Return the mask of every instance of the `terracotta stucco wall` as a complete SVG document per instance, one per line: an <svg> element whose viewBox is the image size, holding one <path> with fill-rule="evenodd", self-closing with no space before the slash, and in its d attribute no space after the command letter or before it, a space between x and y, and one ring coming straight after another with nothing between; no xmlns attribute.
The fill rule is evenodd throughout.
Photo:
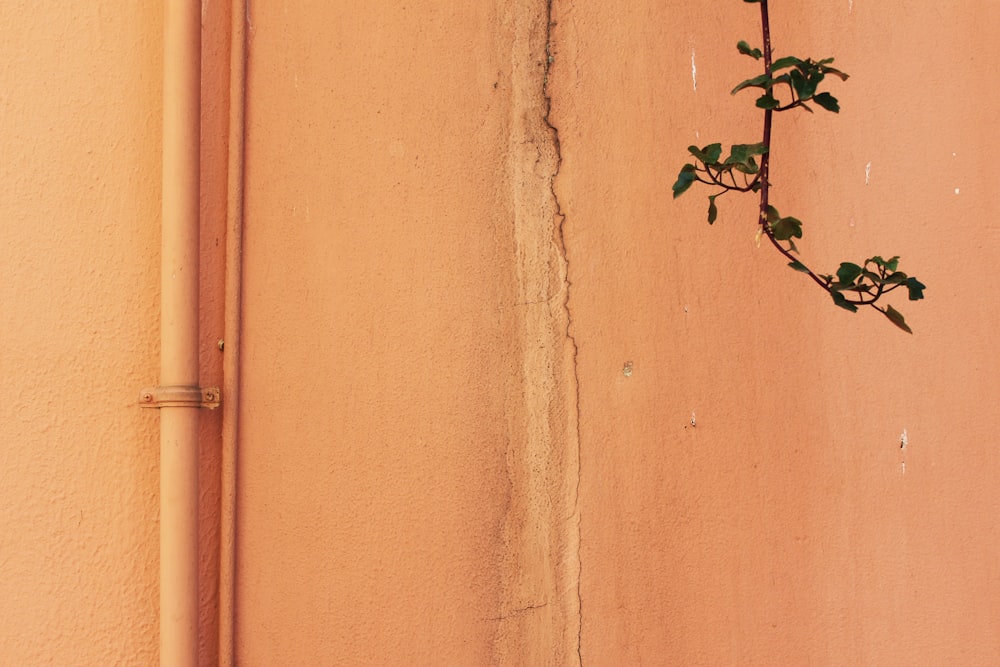
<svg viewBox="0 0 1000 667"><path fill-rule="evenodd" d="M135 408L136 390L156 380L159 182L159 8L153 3L6 2L0 6L4 37L0 42L0 246L0 378L0 616L0 663L14 665L149 663L156 661L157 593L157 444L155 421Z"/></svg>
<svg viewBox="0 0 1000 667"><path fill-rule="evenodd" d="M575 649L575 590L556 561L573 558L568 482L570 349L565 333L564 285L551 179L556 163L553 135L544 120L547 17L544 2L255 4L250 16L244 346L239 483L237 660L244 664L487 664L519 653L563 663Z"/></svg>
<svg viewBox="0 0 1000 667"><path fill-rule="evenodd" d="M4 37L0 42L0 248L0 378L0 618L0 665L59 665L156 664L158 624L158 458L157 413L137 408L138 389L158 384L162 2L6 2L0 8ZM215 342L221 337L223 236L226 200L225 186L229 7L224 3L205 3L204 131L202 201L202 382L220 383L221 356ZM216 664L219 415L206 412L202 420L201 664Z"/></svg>
<svg viewBox="0 0 1000 667"><path fill-rule="evenodd" d="M250 89L246 392L240 507L240 655L260 664L282 660L540 663L539 646L556 646L556 662L573 663L576 640L558 639L581 623L579 658L589 664L990 663L998 659L995 458L997 365L988 340L998 310L973 284L997 254L985 154L991 132L983 25L997 25L996 11L968 2L909 10L863 2L773 8L777 49L837 58L853 79L836 88L845 110L838 116L780 117L776 130L775 201L806 221L805 256L823 267L877 253L900 255L929 286L928 301L904 308L918 334L908 338L874 313L844 314L768 249L753 246L753 202L726 201L715 229L704 224L704 201L697 193L671 203L668 190L689 143L757 140L759 118L728 89L755 70L733 45L757 34L757 8L748 4L554 3L551 35L544 33L545 3L458 8L446 3L420 2L363 8L347 4L254 7ZM559 143L544 128L546 79ZM554 504L518 502L541 488ZM935 233L943 223L963 231L945 240ZM547 76L520 75L520 65L546 69ZM555 174L556 203L543 185Z"/></svg>
<svg viewBox="0 0 1000 667"><path fill-rule="evenodd" d="M730 98L730 88L757 71L734 47L739 38L759 43L759 7L742 3L557 3L553 100L563 159L556 189L566 218L573 326L580 353L582 650L584 664L996 664L1000 659L1000 565L997 433L1000 366L994 347L1000 308L982 280L1000 258L994 178L988 157L998 137L988 44L1000 18L996 6L972 1L916 4L846 2L770 3L777 55L834 56L852 79L830 86L844 108L840 114L780 114L775 122L773 203L805 222L802 256L831 271L842 260L895 254L929 286L926 302L899 303L917 332L910 338L877 314L843 312L770 249L754 247L753 204L723 197L715 227L705 224L706 193L693 190L674 203L668 191L690 143L758 141L760 127L751 96Z"/></svg>
<svg viewBox="0 0 1000 667"><path fill-rule="evenodd" d="M725 201L715 227L706 226L701 192L671 202L668 191L688 143L757 139L758 116L728 89L755 70L732 46L756 35L757 7L746 2L419 2L256 2L250 7L243 392L238 480L237 660L241 664L992 664L1000 662L1000 538L996 529L1000 366L991 344L1000 314L983 278L1000 257L990 157L997 135L989 53L1000 10L982 3L773 3L776 49L820 57L832 54L853 78L835 86L843 112L777 118L774 203L806 222L803 256L824 267L872 253L897 254L929 287L926 302L902 305L917 334L908 338L874 313L843 313L769 250L753 246L753 202ZM138 389L158 380L161 3L3 3L0 48L0 311L0 664L155 664L157 656L157 418L135 406ZM202 196L202 385L221 385L224 221L226 213L229 3L206 2L204 12ZM216 663L220 414L202 418L201 663Z"/></svg>

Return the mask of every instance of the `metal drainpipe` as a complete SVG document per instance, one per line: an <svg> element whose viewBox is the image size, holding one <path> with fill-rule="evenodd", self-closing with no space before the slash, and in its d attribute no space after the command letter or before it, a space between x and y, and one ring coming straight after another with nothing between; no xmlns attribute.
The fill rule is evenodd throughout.
<svg viewBox="0 0 1000 667"><path fill-rule="evenodd" d="M199 388L199 227L201 0L164 0L164 42L161 279L161 361L160 386L142 390L139 404L160 409L160 664L165 667L198 667L198 440L199 408L218 406L219 390Z"/></svg>

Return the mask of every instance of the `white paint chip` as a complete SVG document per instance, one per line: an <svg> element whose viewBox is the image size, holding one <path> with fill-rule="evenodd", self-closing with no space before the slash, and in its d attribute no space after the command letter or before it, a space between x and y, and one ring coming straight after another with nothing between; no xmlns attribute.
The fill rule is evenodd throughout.
<svg viewBox="0 0 1000 667"><path fill-rule="evenodd" d="M904 428L901 434L900 439L900 448L905 449L908 444L908 434L907 429Z"/></svg>
<svg viewBox="0 0 1000 667"><path fill-rule="evenodd" d="M693 85L693 90L697 92L697 74L695 58L695 51L692 47L691 58L691 69Z"/></svg>
<svg viewBox="0 0 1000 667"><path fill-rule="evenodd" d="M870 176L872 163L869 161L865 168L865 185L870 185Z"/></svg>
<svg viewBox="0 0 1000 667"><path fill-rule="evenodd" d="M957 188L957 186L954 190L954 194L958 195L959 193L960 195L960 188Z"/></svg>

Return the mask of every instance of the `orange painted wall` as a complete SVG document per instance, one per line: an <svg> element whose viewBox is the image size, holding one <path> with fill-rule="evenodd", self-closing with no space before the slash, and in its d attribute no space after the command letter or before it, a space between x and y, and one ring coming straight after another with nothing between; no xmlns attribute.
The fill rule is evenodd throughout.
<svg viewBox="0 0 1000 667"><path fill-rule="evenodd" d="M250 7L242 386L238 490L236 655L239 664L994 664L1000 661L1000 537L996 529L1000 369L991 341L1000 313L983 280L1000 255L989 155L997 140L988 41L1000 10L969 0L906 7L870 2L772 3L776 50L836 58L852 79L835 87L843 113L776 119L774 203L805 221L804 257L824 267L876 253L895 254L929 286L926 302L900 304L917 333L909 338L874 313L847 314L753 239L753 202L723 201L716 226L705 225L702 192L672 202L668 192L689 143L756 139L759 119L746 100L727 91L755 69L732 45L756 37L757 7L744 3L503 1L256 2ZM157 657L157 413L136 408L137 390L158 381L161 3L92 2L7 2L0 9L0 312L0 664L155 664ZM220 385L229 111L229 3L205 2L204 16L202 196L202 385ZM202 417L201 664L217 663L220 414Z"/></svg>
<svg viewBox="0 0 1000 667"><path fill-rule="evenodd" d="M4 36L0 43L0 313L0 508L0 663L13 665L151 663L156 661L157 593L157 441L154 418L134 406L138 389L157 380L160 55L159 11L154 3L5 2L0 7Z"/></svg>
<svg viewBox="0 0 1000 667"><path fill-rule="evenodd" d="M158 500L159 494L157 413L136 407L139 389L158 384L159 253L162 44L162 2L7 2L0 5L0 154L0 313L0 508L0 665L59 665L156 664L158 648ZM226 199L229 9L225 3L205 4L205 136L203 154L202 383L219 385L221 377L222 276ZM202 420L201 663L216 665L220 415L206 412Z"/></svg>
<svg viewBox="0 0 1000 667"><path fill-rule="evenodd" d="M552 36L538 35L527 63L544 70L548 54L537 43L551 39L549 84L559 148L542 129L518 142L518 122L544 114L543 77L519 77L518 34L504 16L545 13L545 2L463 8L431 1L360 8L347 4L254 7L251 55L245 390L240 495L240 655L251 664L314 660L539 664L538 646L561 645L553 664L574 663L575 643L551 638L582 621L580 656L588 664L975 663L998 660L995 457L989 436L996 430L997 364L987 338L998 312L973 284L997 254L985 154L992 133L982 26L996 24L996 12L967 2L910 11L858 2L773 8L777 49L836 55L853 79L837 89L843 114L780 119L776 131L776 201L806 221L805 256L824 264L895 252L930 286L927 302L904 308L918 334L902 335L875 313L850 316L753 241L753 202L726 202L715 229L704 224L704 200L694 193L674 204L667 193L689 143L757 139L759 118L728 89L755 70L732 46L757 32L756 6L679 3L554 3ZM565 532L533 558L507 559L513 525ZM558 431L553 441L510 428L541 406ZM526 352L537 306L547 311L546 364ZM529 199L504 162L518 173L555 179L556 205L541 188ZM517 500L540 483L561 508L538 522L540 504ZM563 450L548 459L527 443L555 441ZM942 220L962 232L944 242L934 234ZM535 596L514 596L520 579L536 580ZM524 145L545 159L517 162ZM527 244L524 228L548 231ZM536 297L518 295L533 280ZM552 604L562 616L539 617Z"/></svg>
<svg viewBox="0 0 1000 667"><path fill-rule="evenodd" d="M424 3L255 3L250 16L244 338L239 481L237 661L241 664L489 664L525 647L563 660L573 648L570 587L549 561L571 556L568 533L551 526L568 507L561 460L567 442L565 404L566 338L550 176L556 160L550 130L543 120L546 16L538 2Z"/></svg>
<svg viewBox="0 0 1000 667"><path fill-rule="evenodd" d="M924 303L898 302L917 332L910 338L877 314L844 312L771 250L754 246L754 204L722 197L720 221L707 226L705 191L671 201L669 190L690 143L759 141L760 123L750 95L730 97L729 89L758 70L734 48L740 38L760 43L758 6L741 3L556 3L554 114L564 160L556 185L566 221L573 327L579 348L581 475L582 656L584 664L996 664L1000 659L1000 554L997 433L1000 366L994 344L1000 309L983 279L1000 258L994 176L989 157L998 136L988 26L1000 26L998 7L971 1L911 4L855 2L770 3L777 55L834 56L852 79L831 86L844 111L776 117L772 200L782 212L804 220L803 257L831 270L840 261L894 253L929 286Z"/></svg>

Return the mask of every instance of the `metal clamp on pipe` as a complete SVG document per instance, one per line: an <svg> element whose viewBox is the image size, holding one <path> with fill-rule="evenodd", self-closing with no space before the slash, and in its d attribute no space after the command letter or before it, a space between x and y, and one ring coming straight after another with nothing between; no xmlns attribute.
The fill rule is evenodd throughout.
<svg viewBox="0 0 1000 667"><path fill-rule="evenodd" d="M219 407L221 399L221 393L218 387L203 388L187 386L147 387L141 391L139 399L139 407L148 408L177 407L195 407L213 409Z"/></svg>

